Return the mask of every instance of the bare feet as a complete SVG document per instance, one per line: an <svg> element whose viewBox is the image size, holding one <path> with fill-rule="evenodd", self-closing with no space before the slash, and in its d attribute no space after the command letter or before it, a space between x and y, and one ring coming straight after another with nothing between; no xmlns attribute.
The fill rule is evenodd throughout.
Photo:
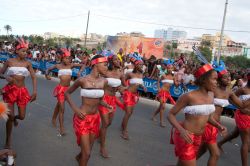
<svg viewBox="0 0 250 166"><path fill-rule="evenodd" d="M164 128L166 127L166 124L163 122L162 123L161 121L160 126Z"/></svg>
<svg viewBox="0 0 250 166"><path fill-rule="evenodd" d="M81 153L78 154L78 156L77 154L75 158L78 163L80 163L80 157Z"/></svg>
<svg viewBox="0 0 250 166"><path fill-rule="evenodd" d="M105 148L104 148L100 150L100 155L104 158L110 158L110 157L107 152Z"/></svg>
<svg viewBox="0 0 250 166"><path fill-rule="evenodd" d="M18 126L18 122L16 118L14 120L14 126L17 127Z"/></svg>
<svg viewBox="0 0 250 166"><path fill-rule="evenodd" d="M121 137L126 140L129 140L128 131L122 131Z"/></svg>
<svg viewBox="0 0 250 166"><path fill-rule="evenodd" d="M61 136L65 136L66 134L65 129L63 128L61 128L60 131L59 131Z"/></svg>
<svg viewBox="0 0 250 166"><path fill-rule="evenodd" d="M154 117L152 117L151 120L155 122L157 122L157 119Z"/></svg>

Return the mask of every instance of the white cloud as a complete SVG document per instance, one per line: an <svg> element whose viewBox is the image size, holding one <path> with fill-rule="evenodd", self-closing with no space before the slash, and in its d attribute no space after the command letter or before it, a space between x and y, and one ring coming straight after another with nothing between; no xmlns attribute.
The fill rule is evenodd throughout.
<svg viewBox="0 0 250 166"><path fill-rule="evenodd" d="M104 34L115 34L118 32L140 31L149 36L153 36L154 30L158 28L168 28L158 25L144 24L128 21L113 19L97 16L98 15L103 15L115 17L119 17L139 20L149 22L155 22L164 24L189 26L220 29L222 20L225 0L211 0L207 1L203 0L146 0L141 1L135 0L118 1L116 0L94 0L90 1L84 0L42 0L38 1L26 0L18 0L12 1L6 0L2 0L1 3L0 18L8 20L41 20L51 18L65 17L80 14L87 13L88 10L91 10L91 15L90 20L89 31ZM40 33L46 32L48 31L62 33L85 33L87 15L68 19L33 22L26 22L6 21L0 20L1 33L4 33L3 26L9 23L13 28L13 33L23 34ZM229 0L228 11L225 29L242 30L249 30L250 26L247 22L247 20L250 15L249 9L250 5L250 1L244 0ZM250 33L239 33L225 32L237 41L244 41L250 43ZM189 37L201 35L203 33L215 33L215 31L200 30L186 29ZM182 27L177 29L185 30Z"/></svg>

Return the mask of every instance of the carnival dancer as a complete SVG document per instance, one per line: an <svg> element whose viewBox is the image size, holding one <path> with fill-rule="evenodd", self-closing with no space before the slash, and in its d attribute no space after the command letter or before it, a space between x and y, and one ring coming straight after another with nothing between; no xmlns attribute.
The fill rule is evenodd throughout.
<svg viewBox="0 0 250 166"><path fill-rule="evenodd" d="M29 43L22 39L18 39L15 45L15 51L17 55L15 58L8 59L4 64L5 65L1 68L0 75L0 79L6 79L8 83L5 87L2 88L3 99L5 103L7 103L10 110L9 118L6 124L6 139L5 148L10 148L11 144L11 136L13 124L13 121L15 126L19 125L17 120L24 120L26 112L26 107L29 102L36 100L37 92L37 82L36 78L35 73L30 62L26 60L26 57ZM31 76L33 88L33 92L30 97L28 90L25 86L25 77L30 76ZM18 107L18 115L15 115L14 110L14 104L16 103ZM7 71L6 75L3 74Z"/></svg>
<svg viewBox="0 0 250 166"><path fill-rule="evenodd" d="M108 83L106 79L99 75L105 75L107 70L107 58L100 55L97 55L91 59L92 70L91 73L85 77L82 77L75 81L73 85L69 87L65 93L65 97L71 108L75 114L73 120L73 125L77 139L77 144L81 147L81 151L76 157L79 163L79 166L86 166L90 157L92 147L94 143L95 138L99 137L99 133L100 121L101 121L98 109L99 104L103 105L113 112L113 108L102 100L104 93L104 88ZM80 86L81 92L82 103L80 108L74 103L70 95L72 93L77 90Z"/></svg>
<svg viewBox="0 0 250 166"><path fill-rule="evenodd" d="M201 67L195 72L196 81L196 85L199 86L199 89L183 94L177 101L175 106L169 111L168 116L168 121L172 124L174 128L171 135L171 143L175 144L175 153L178 158L177 165L182 166L196 166L196 156L200 145L202 140L202 135L206 126L206 123L210 120L212 124L218 127L222 132L225 128L223 126L209 118L210 114L211 114L215 111L215 107L213 103L213 94L209 91L214 91L217 85L217 73L213 69L213 68L210 64L206 64ZM185 114L185 118L182 122L178 122L176 118L176 114L182 110Z"/></svg>
<svg viewBox="0 0 250 166"><path fill-rule="evenodd" d="M223 108L228 106L230 104L229 101L231 102L239 108L243 108L245 106L244 105L241 101L228 87L230 85L231 81L230 73L226 72L228 71L222 67L218 67L214 69L216 70L218 74L218 78L217 83L218 81L218 87L215 89L214 94L214 99L215 111L212 115L211 118L212 118L219 123L220 123L220 117L223 111ZM205 130L203 134L203 143L199 151L197 158L201 157L206 151L207 148L210 152L210 156L207 165L210 166L216 166L219 158L220 152L219 147L218 149L217 143L218 129L209 123L207 123Z"/></svg>
<svg viewBox="0 0 250 166"><path fill-rule="evenodd" d="M153 114L152 120L155 121L156 121L156 118L155 118L158 113L160 113L160 125L161 127L165 127L166 125L164 121L164 111L166 108L165 104L167 103L165 102L169 100L171 104L175 105L175 100L172 98L170 93L169 92L170 86L174 84L174 77L172 73L172 67L173 67L171 62L166 60L163 62L167 69L167 73L162 73L159 78L158 81L158 93L157 98L160 103L159 107L157 109ZM162 87L160 89L160 83L162 83Z"/></svg>
<svg viewBox="0 0 250 166"><path fill-rule="evenodd" d="M144 92L145 92L148 90L144 87L143 82L143 72L142 68L143 66L143 62L138 56L135 52L134 54L131 54L131 61L134 63L135 67L132 73L128 73L125 77L125 80L128 80L129 85L127 89L123 93L123 100L125 108L125 115L124 115L121 127L122 131L121 137L126 140L128 140L129 139L127 125L128 127L128 121L133 112L134 108L137 103L139 99L139 96L137 91L139 87L143 88Z"/></svg>
<svg viewBox="0 0 250 166"><path fill-rule="evenodd" d="M109 57L109 67L107 72L105 76L108 82L108 86L105 87L104 92L103 101L113 107L113 112L112 112L104 106L100 105L99 108L100 115L102 120L102 124L100 132L100 153L102 157L107 158L109 157L108 152L107 152L105 147L106 137L107 128L111 125L116 109L116 105L117 105L122 109L124 110L124 106L122 102L116 97L116 92L117 92L121 89L121 85L125 85L124 75L121 69L120 62L117 56L115 55Z"/></svg>
<svg viewBox="0 0 250 166"><path fill-rule="evenodd" d="M60 80L59 84L55 87L53 94L57 99L57 103L54 109L54 112L52 118L52 123L55 128L57 125L56 120L59 114L59 126L60 124L59 131L59 135L62 136L65 134L64 123L65 100L64 94L70 85L72 74L72 68L81 66L81 64L75 64L71 63L72 58L71 60L70 50L68 50L65 48L60 48L62 49L58 51L58 53L61 57L61 63L59 64L57 64L51 67L46 70L45 76L47 80L51 80L51 78L49 75L50 71L56 69L58 69L58 76Z"/></svg>
<svg viewBox="0 0 250 166"><path fill-rule="evenodd" d="M248 155L250 140L250 113L249 108L250 110L250 104L246 104L247 111L243 109L238 109L235 114L235 121L240 133L242 143L241 148L241 154L242 166L248 166ZM245 101L250 99L250 73L248 73L247 78L248 76L248 81L246 86L236 91L235 95L239 96L242 101Z"/></svg>
<svg viewBox="0 0 250 166"><path fill-rule="evenodd" d="M128 56L126 56L126 62L124 64L124 74L131 73L133 72L134 66L130 60L130 57Z"/></svg>

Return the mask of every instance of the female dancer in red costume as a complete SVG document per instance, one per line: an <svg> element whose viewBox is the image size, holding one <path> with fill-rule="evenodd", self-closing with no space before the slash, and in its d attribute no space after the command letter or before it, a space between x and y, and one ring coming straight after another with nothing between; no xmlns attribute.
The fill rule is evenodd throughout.
<svg viewBox="0 0 250 166"><path fill-rule="evenodd" d="M107 70L107 58L100 55L97 55L91 59L92 70L91 73L85 77L80 78L71 86L68 89L65 93L65 97L74 112L73 125L77 139L77 144L81 147L81 151L76 158L79 162L79 166L86 166L90 157L91 151L95 138L97 138L99 134L100 121L101 121L98 109L99 104L103 105L112 111L112 107L106 103L101 100L104 94L104 88L108 83L106 79L99 75L105 75ZM81 91L82 103L80 108L74 103L70 95L72 93L80 87Z"/></svg>
<svg viewBox="0 0 250 166"><path fill-rule="evenodd" d="M105 75L106 78L108 82L108 86L105 87L104 92L103 101L113 107L113 112L109 112L111 111L105 107L101 105L99 106L99 110L102 121L102 126L100 132L100 153L104 158L108 158L109 157L105 147L106 136L107 128L111 125L116 109L116 105L117 105L123 109L124 109L124 105L123 104L116 96L116 92L118 91L122 84L122 82L124 86L125 82L123 72L122 72L119 59L116 55L113 55L109 60L109 69Z"/></svg>
<svg viewBox="0 0 250 166"><path fill-rule="evenodd" d="M214 92L214 104L216 109L212 116L210 117L212 118L219 123L220 123L220 117L222 113L224 107L226 107L229 105L229 101L240 108L243 108L243 104L239 98L233 93L231 89L228 88L231 82L231 78L229 73L224 69L220 68L218 68L218 86ZM210 155L207 166L216 166L217 164L218 158L219 160L220 151L217 145L217 141L218 129L210 124L211 123L207 123L205 130L203 134L203 139L202 139L204 143L201 147L197 158L198 158L205 153L207 148L209 149Z"/></svg>
<svg viewBox="0 0 250 166"><path fill-rule="evenodd" d="M174 85L174 76L172 74L172 64L167 63L167 69L168 73L166 74L164 73L160 78L159 76L158 83L158 87L159 91L157 97L157 98L160 103L159 107L158 108L153 114L152 120L155 121L156 121L155 115L156 116L159 112L160 114L160 125L161 127L165 127L166 126L163 119L164 119L164 111L166 107L165 106L167 100L170 100L171 104L175 105L175 101L174 100L171 96L169 92L170 87L173 83ZM160 82L162 83L162 87L160 89Z"/></svg>
<svg viewBox="0 0 250 166"><path fill-rule="evenodd" d="M133 112L134 108L134 107L137 103L139 99L139 96L137 91L139 87L142 87L144 89L145 93L147 89L143 86L143 72L142 68L143 66L143 62L139 60L135 60L134 63L135 67L132 73L129 73L127 74L125 79L129 81L129 85L127 89L123 93L123 98L125 109L125 115L124 115L121 127L122 129L122 133L121 137L126 140L128 140L129 139L127 127L128 123L128 121ZM134 59L136 58L132 58L130 59Z"/></svg>
<svg viewBox="0 0 250 166"><path fill-rule="evenodd" d="M250 105L248 101L245 107L249 110L245 110L241 109L237 110L235 114L235 118L236 124L239 130L241 138L242 143L241 148L241 152L242 166L248 166L248 155L250 140L250 113L249 108L250 110ZM236 91L235 95L239 96L242 101L245 101L250 99L250 73L248 73L247 78L248 76L248 81L246 86Z"/></svg>
<svg viewBox="0 0 250 166"><path fill-rule="evenodd" d="M59 64L57 64L47 69L45 75L46 79L51 80L51 77L49 76L49 72L54 69L58 69L58 76L60 80L60 82L55 88L53 94L57 99L57 103L55 107L52 119L52 123L55 128L56 126L56 120L59 114L59 121L60 127L59 131L61 136L63 136L65 134L64 123L64 117L65 103L65 99L64 94L70 85L72 74L72 68L81 66L81 64L73 64L71 63L70 50L65 49L67 48L63 48L58 52L61 56L61 63Z"/></svg>
<svg viewBox="0 0 250 166"><path fill-rule="evenodd" d="M5 62L3 67L0 72L0 78L5 79L7 80L8 84L4 87L2 88L3 98L4 102L7 103L10 110L9 118L6 124L6 142L5 146L6 148L10 148L11 144L11 134L13 125L13 121L16 127L18 124L17 119L22 120L25 118L26 109L26 105L30 102L34 101L36 99L37 93L37 83L34 70L33 71L32 65L30 62L25 59L27 54L28 46L28 42L24 41L23 39L19 39L15 45L15 51L18 57L9 59ZM31 76L33 87L33 92L31 96L30 96L28 91L26 87L25 86L25 77L29 76L30 75ZM14 104L16 103L18 107L18 115L15 116L14 109ZM7 75L3 74L7 71Z"/></svg>
<svg viewBox="0 0 250 166"><path fill-rule="evenodd" d="M212 113L215 111L215 107L213 103L213 95L208 92L210 91L214 91L217 85L217 73L213 69L211 65L207 64L198 69L195 73L196 83L199 87L199 89L192 91L182 95L178 100L175 106L169 111L168 115L168 119L175 129L172 136L171 143L175 143L175 153L179 159L177 165L180 166L196 166L196 156L200 145L202 140L202 135L204 131L210 115ZM185 114L185 118L183 122L179 123L176 118L176 114L182 110ZM212 124L216 126L222 130L225 128L218 123L212 121L214 119L210 119Z"/></svg>

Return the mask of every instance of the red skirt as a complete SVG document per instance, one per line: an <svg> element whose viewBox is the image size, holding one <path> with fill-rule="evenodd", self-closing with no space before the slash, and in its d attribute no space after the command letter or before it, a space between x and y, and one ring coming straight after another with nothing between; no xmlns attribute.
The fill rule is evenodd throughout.
<svg viewBox="0 0 250 166"><path fill-rule="evenodd" d="M65 96L64 95L66 91L68 88L68 86L63 86L59 84L55 87L55 88L53 92L54 97L56 97L59 103L60 102L64 102L65 100Z"/></svg>
<svg viewBox="0 0 250 166"><path fill-rule="evenodd" d="M170 94L169 91L164 90L160 90L157 95L158 100L163 103L166 103L167 100L170 100L171 104L175 105L177 103L175 101Z"/></svg>
<svg viewBox="0 0 250 166"><path fill-rule="evenodd" d="M117 105L122 109L124 110L124 104L115 96L104 95L103 99L102 100L108 104L113 107L113 112L111 113L112 117L116 111L116 105ZM100 113L103 114L107 114L109 113L109 109L108 109L105 107L101 105L98 107Z"/></svg>
<svg viewBox="0 0 250 166"><path fill-rule="evenodd" d="M30 100L31 98L28 91L26 87L18 87L15 85L8 85L8 84L2 88L3 98L4 102L12 105L16 102L19 107L25 107Z"/></svg>
<svg viewBox="0 0 250 166"><path fill-rule="evenodd" d="M205 130L202 137L202 141L206 143L207 144L215 144L217 142L218 130L218 129L209 123L207 123Z"/></svg>
<svg viewBox="0 0 250 166"><path fill-rule="evenodd" d="M235 112L235 120L237 127L241 130L247 129L250 128L250 116L242 113L240 112L242 111L238 110Z"/></svg>
<svg viewBox="0 0 250 166"><path fill-rule="evenodd" d="M191 138L193 142L192 144L187 143L181 136L179 131L176 129L172 129L173 134L171 134L171 144L172 142L175 146L175 155L181 160L192 160L196 159L197 153L201 144L202 139L202 135L200 135L190 134Z"/></svg>
<svg viewBox="0 0 250 166"><path fill-rule="evenodd" d="M101 119L99 113L95 113L97 114L92 114L86 115L84 119L79 118L76 114L74 115L73 120L73 127L75 132L76 138L77 136L77 144L80 145L80 140L81 136L90 134L94 134L96 138L99 136L99 132Z"/></svg>
<svg viewBox="0 0 250 166"><path fill-rule="evenodd" d="M138 93L133 93L127 90L125 92L124 90L123 97L124 105L127 106L135 106L137 103L139 99L139 97Z"/></svg>

